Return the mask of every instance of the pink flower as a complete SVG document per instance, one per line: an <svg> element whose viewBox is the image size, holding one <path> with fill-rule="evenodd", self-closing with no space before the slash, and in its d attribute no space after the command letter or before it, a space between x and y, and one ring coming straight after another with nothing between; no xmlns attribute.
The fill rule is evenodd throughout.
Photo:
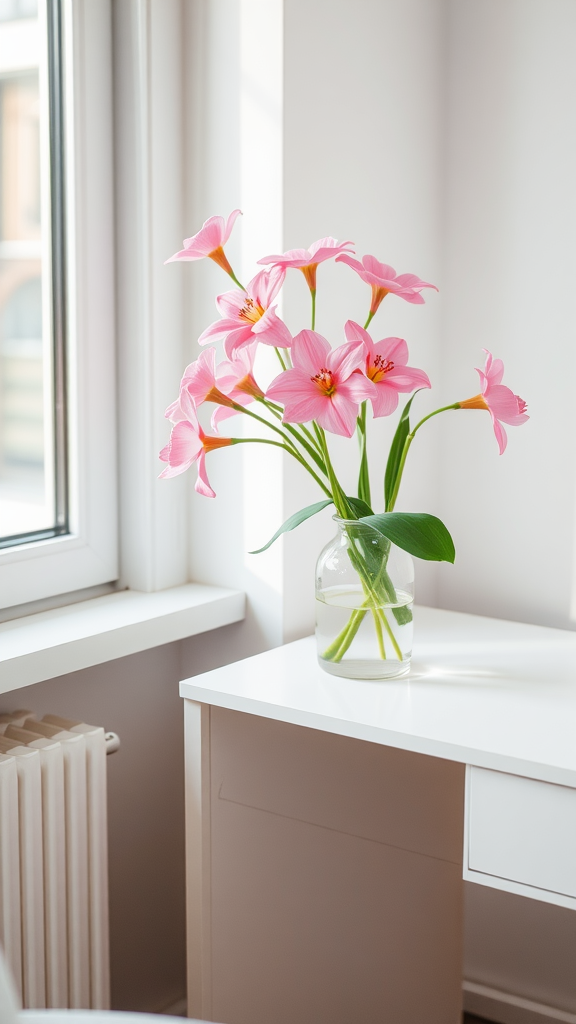
<svg viewBox="0 0 576 1024"><path fill-rule="evenodd" d="M507 442L507 436L501 422L514 426L521 425L530 418L526 413L527 405L525 401L515 394L507 387L501 384L504 368L502 360L493 358L490 352L484 348L486 359L484 371L476 368L482 384L482 392L470 399L458 403L459 407L465 409L481 409L489 411L492 418L495 435L499 446L500 455L504 452Z"/></svg>
<svg viewBox="0 0 576 1024"><path fill-rule="evenodd" d="M189 403L185 400L187 396L195 408L205 402L213 402L219 405L232 407L234 401L221 391L216 380L215 349L211 348L202 352L197 360L187 366L181 381L179 398L166 409L165 416L175 423L188 418Z"/></svg>
<svg viewBox="0 0 576 1024"><path fill-rule="evenodd" d="M216 496L210 485L206 474L205 461L206 454L213 449L230 445L234 443L233 439L207 436L199 423L192 402L189 398L186 407L186 418L174 425L169 442L160 452L159 458L169 465L160 473L160 478L173 477L187 470L196 461L198 465L198 476L195 486L197 492L208 497Z"/></svg>
<svg viewBox="0 0 576 1024"><path fill-rule="evenodd" d="M216 374L217 383L222 391L237 405L247 406L256 399L263 398L264 394L258 385L253 375L253 365L256 345L250 345L237 350L232 360L222 362L217 369ZM221 422L227 418L237 414L237 410L219 404L212 414L211 423L212 429L217 430Z"/></svg>
<svg viewBox="0 0 576 1024"><path fill-rule="evenodd" d="M411 392L418 388L428 388L432 386L427 375L423 370L407 366L408 358L408 347L403 339L392 337L374 343L368 332L355 322L349 320L345 326L346 337L350 342L359 341L363 343L365 354L365 375L375 384L375 394L371 397L375 417L389 416L398 406L398 393Z"/></svg>
<svg viewBox="0 0 576 1024"><path fill-rule="evenodd" d="M182 260L189 261L201 259L206 257L210 258L226 271L231 276L235 276L222 248L230 236L234 224L241 211L237 209L231 213L226 222L221 216L214 216L205 221L200 231L190 238L183 240L184 248L165 261L165 263Z"/></svg>
<svg viewBox="0 0 576 1024"><path fill-rule="evenodd" d="M276 314L276 306L271 305L283 283L286 271L283 267L274 267L269 270L263 270L254 277L245 290L235 289L218 296L216 302L223 319L212 324L200 336L199 343L203 344L224 337L226 354L230 359L239 347L257 341L274 346L286 348L290 347L292 339L287 327Z"/></svg>
<svg viewBox="0 0 576 1024"><path fill-rule="evenodd" d="M303 330L293 339L292 352L293 367L277 376L265 395L284 404L283 421L300 423L316 420L320 426L336 434L351 436L355 429L359 402L374 396L376 387L361 373L366 361L363 343L349 342L333 350L325 338L312 330Z"/></svg>
<svg viewBox="0 0 576 1024"><path fill-rule="evenodd" d="M425 301L420 293L421 289L430 287L438 290L434 285L426 283L413 274L402 274L397 276L395 271L391 266L381 263L372 255L365 255L360 262L346 254L342 254L337 257L337 262L343 262L353 268L365 282L372 286L372 300L369 312L374 315L385 296L389 293L393 293L412 303L421 304Z"/></svg>
<svg viewBox="0 0 576 1024"><path fill-rule="evenodd" d="M280 255L270 255L258 261L259 264L274 264L286 268L291 267L300 269L303 273L312 292L316 292L316 269L318 264L348 251L353 244L350 240L342 243L331 237L325 237L312 244L308 250L302 249L290 250Z"/></svg>

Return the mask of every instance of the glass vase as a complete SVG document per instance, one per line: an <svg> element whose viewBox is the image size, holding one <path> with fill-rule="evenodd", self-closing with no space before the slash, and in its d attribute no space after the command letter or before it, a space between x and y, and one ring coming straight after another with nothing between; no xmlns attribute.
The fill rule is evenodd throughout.
<svg viewBox="0 0 576 1024"><path fill-rule="evenodd" d="M346 520L333 516L338 528L337 536L321 551L316 568L316 638L319 663L324 670L334 675L362 679L384 679L403 675L409 671L412 648L414 583L414 564L410 555L393 544L373 528L356 520Z"/></svg>

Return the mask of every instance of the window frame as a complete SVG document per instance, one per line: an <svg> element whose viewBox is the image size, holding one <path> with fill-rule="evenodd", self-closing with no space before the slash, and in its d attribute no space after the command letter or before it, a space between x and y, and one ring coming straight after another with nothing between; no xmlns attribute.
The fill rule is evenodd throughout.
<svg viewBox="0 0 576 1024"><path fill-rule="evenodd" d="M112 61L112 13L110 0L62 0L66 210L66 335L69 503L69 534L30 542L0 550L0 608L22 605L116 580L119 576L118 549L116 379L115 356L115 292Z"/></svg>

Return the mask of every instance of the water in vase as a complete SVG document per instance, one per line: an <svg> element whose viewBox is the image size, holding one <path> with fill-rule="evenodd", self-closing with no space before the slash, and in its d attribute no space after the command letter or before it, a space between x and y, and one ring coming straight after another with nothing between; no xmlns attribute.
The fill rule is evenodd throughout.
<svg viewBox="0 0 576 1024"><path fill-rule="evenodd" d="M348 586L332 586L316 592L316 630L318 657L323 668L331 674L345 677L375 679L388 678L405 674L409 670L412 647L413 625L412 616L413 594L397 589L395 602L373 609L366 606L366 593L360 584Z"/></svg>

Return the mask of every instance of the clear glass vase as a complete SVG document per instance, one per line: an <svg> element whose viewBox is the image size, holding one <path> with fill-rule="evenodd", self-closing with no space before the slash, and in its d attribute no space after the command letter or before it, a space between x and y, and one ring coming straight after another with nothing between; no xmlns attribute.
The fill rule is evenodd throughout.
<svg viewBox="0 0 576 1024"><path fill-rule="evenodd" d="M321 551L316 568L316 632L318 659L322 668L332 674L351 678L380 679L400 676L408 672L412 650L414 582L414 564L410 555L393 544L373 528L356 520L346 520L333 516L338 528L337 536Z"/></svg>

